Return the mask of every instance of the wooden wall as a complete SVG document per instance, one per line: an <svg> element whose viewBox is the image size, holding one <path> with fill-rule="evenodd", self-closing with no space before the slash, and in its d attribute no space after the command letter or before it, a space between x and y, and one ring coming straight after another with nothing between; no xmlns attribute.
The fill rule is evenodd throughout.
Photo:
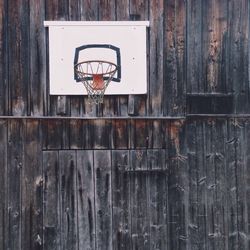
<svg viewBox="0 0 250 250"><path fill-rule="evenodd" d="M224 0L220 1L212 0L207 1L161 0L154 1L138 0L95 0L91 1L83 0L14 0L10 1L2 0L0 8L0 44L1 48L0 61L1 68L0 73L0 115L50 116L59 115L80 117L85 116L126 116L130 115L143 116L183 116L186 111L186 94L232 94L234 103L233 113L249 113L249 6L248 0ZM106 97L103 105L96 107L89 105L86 99L81 96L49 96L48 89L49 84L48 73L48 40L47 33L43 25L43 20L135 20L150 20L150 27L148 37L148 70L148 94L139 96L115 96Z"/></svg>
<svg viewBox="0 0 250 250"><path fill-rule="evenodd" d="M0 119L0 196L0 249L144 249L215 249L249 249L250 245L249 239L250 207L249 198L250 118L214 118L210 117L192 120L114 120L111 125L109 120L84 120Z"/></svg>
<svg viewBox="0 0 250 250"><path fill-rule="evenodd" d="M0 250L149 250L250 250L250 107L249 61L250 57L249 40L249 0L185 0L1 0L0 5ZM103 105L91 106L85 96L49 96L48 61L48 35L43 25L43 20L149 20L148 43L148 94L135 96L106 96Z"/></svg>

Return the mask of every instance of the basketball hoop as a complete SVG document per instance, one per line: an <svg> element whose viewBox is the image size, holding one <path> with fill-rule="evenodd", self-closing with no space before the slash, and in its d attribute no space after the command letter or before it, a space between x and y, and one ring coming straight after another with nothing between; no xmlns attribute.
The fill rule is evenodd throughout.
<svg viewBox="0 0 250 250"><path fill-rule="evenodd" d="M109 84L112 80L117 70L117 65L111 62L105 61L95 60L91 60L93 61L85 61L75 64L74 69L76 74L78 78L84 85L87 91L90 102L92 101L96 104L103 103L103 98L105 91Z"/></svg>

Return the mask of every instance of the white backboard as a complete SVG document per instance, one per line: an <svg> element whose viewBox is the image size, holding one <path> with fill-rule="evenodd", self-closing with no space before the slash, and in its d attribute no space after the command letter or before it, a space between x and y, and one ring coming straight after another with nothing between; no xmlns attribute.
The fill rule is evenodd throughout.
<svg viewBox="0 0 250 250"><path fill-rule="evenodd" d="M87 93L82 83L75 80L74 75L74 61L76 52L76 48L92 45L100 45L99 48L89 48L79 51L78 61L99 60L109 61L117 64L117 51L106 48L101 48L104 45L110 45L119 48L120 58L120 82L116 81L112 81L106 90L106 95L141 94L147 93L147 66L146 43L146 28L150 23L146 21L116 22L91 22L51 21L45 21L44 25L49 28L49 49L50 95L86 95ZM117 72L115 77L118 77Z"/></svg>

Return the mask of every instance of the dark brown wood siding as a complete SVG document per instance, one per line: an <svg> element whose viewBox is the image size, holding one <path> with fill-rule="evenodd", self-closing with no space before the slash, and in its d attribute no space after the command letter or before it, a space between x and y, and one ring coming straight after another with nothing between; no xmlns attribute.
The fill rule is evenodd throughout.
<svg viewBox="0 0 250 250"><path fill-rule="evenodd" d="M45 0L1 0L0 5L0 250L209 250L250 250L250 104L249 63L250 59L249 36L249 0L210 0L206 1L190 0ZM105 96L103 105L91 106L85 96L50 96L48 70L48 34L43 25L43 20L150 20L147 38L148 78L148 95L128 96Z"/></svg>
<svg viewBox="0 0 250 250"><path fill-rule="evenodd" d="M52 116L56 115L65 116L126 116L130 115L149 116L181 116L186 114L186 94L232 94L234 107L231 113L248 113L249 109L249 11L248 0L232 1L227 0L191 1L178 0L156 1L138 1L132 0L114 1L82 1L78 0L62 1L47 1L41 0L35 1L21 0L11 1L3 0L1 5L0 26L0 43L1 49L0 62L1 66L0 75L1 102L0 109L0 115L37 115ZM47 33L43 25L43 20L150 20L150 26L148 36L148 94L135 96L105 96L104 104L97 107L91 107L84 96L49 96L48 91L49 86L48 71L48 40Z"/></svg>

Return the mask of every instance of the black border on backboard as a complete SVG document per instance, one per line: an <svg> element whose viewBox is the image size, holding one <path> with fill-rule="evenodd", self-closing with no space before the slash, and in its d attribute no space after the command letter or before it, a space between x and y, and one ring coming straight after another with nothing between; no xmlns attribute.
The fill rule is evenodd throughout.
<svg viewBox="0 0 250 250"><path fill-rule="evenodd" d="M116 52L117 62L117 77L115 77L111 80L115 82L120 82L121 78L121 61L120 48L117 47L109 44L89 44L87 45L83 45L79 47L78 46L75 50L74 63L74 67L78 62L79 56L79 52L85 49L94 48L106 48L114 50ZM78 82L82 81L81 80L75 72L74 77L74 79Z"/></svg>

